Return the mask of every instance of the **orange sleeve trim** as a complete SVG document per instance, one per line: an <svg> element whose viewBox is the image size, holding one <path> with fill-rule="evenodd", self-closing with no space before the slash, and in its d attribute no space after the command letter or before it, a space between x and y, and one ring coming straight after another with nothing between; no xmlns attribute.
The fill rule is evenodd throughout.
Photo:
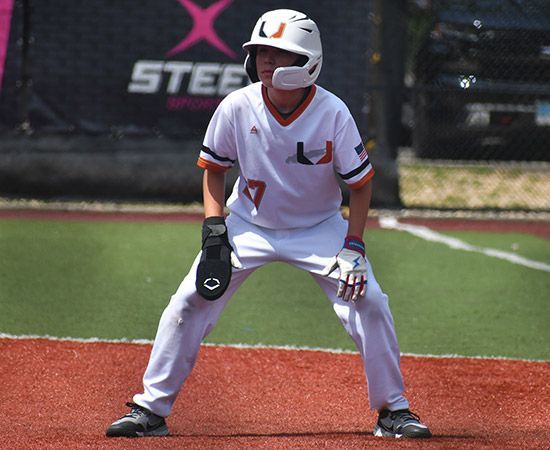
<svg viewBox="0 0 550 450"><path fill-rule="evenodd" d="M197 166L198 166L206 170L210 170L214 172L222 173L227 171L230 167L221 166L204 159L200 156L197 162Z"/></svg>
<svg viewBox="0 0 550 450"><path fill-rule="evenodd" d="M359 189L362 187L373 178L375 173L373 169L372 169L360 180L352 184L348 185L349 188L353 190Z"/></svg>

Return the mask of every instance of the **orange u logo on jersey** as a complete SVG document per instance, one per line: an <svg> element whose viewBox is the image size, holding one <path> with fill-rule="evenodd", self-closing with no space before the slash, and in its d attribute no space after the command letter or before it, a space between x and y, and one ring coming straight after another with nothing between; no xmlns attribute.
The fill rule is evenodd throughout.
<svg viewBox="0 0 550 450"><path fill-rule="evenodd" d="M315 165L326 164L332 161L333 149L333 141L326 140L326 149L314 150L308 151L308 156L306 156L304 149L304 142L297 142L297 159L298 163L308 165ZM320 154L324 155L315 163L311 161L308 157L316 156Z"/></svg>

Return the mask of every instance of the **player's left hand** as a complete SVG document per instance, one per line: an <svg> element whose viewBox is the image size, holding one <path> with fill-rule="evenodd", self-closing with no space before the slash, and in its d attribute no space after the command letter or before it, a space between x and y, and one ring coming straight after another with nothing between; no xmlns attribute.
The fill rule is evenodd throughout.
<svg viewBox="0 0 550 450"><path fill-rule="evenodd" d="M327 276L339 267L340 272L337 296L342 298L345 301L356 301L359 296L364 296L367 282L367 267L365 257L365 247L364 243L359 237L353 236L347 236L343 248L322 271L320 275Z"/></svg>

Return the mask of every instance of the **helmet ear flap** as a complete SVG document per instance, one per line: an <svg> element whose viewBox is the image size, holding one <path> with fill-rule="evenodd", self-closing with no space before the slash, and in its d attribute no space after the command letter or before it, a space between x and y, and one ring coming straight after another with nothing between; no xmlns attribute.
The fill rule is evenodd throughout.
<svg viewBox="0 0 550 450"><path fill-rule="evenodd" d="M245 59L244 67L250 79L254 83L260 81L257 73L256 62L256 53L253 47L248 53Z"/></svg>

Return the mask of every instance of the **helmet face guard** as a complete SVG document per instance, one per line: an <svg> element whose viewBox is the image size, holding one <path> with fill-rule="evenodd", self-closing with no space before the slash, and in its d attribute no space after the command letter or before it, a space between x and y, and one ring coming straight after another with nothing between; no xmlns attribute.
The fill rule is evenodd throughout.
<svg viewBox="0 0 550 450"><path fill-rule="evenodd" d="M272 82L273 87L277 89L289 90L307 87L313 84L319 76L322 64L322 47L318 28L314 21L301 12L285 9L280 9L264 13L257 22L252 33L250 40L242 46L248 53L244 65L248 75L253 82L259 81L256 66L256 46L263 45L274 47L294 53L301 56L298 60L298 65L277 68L273 73Z"/></svg>

